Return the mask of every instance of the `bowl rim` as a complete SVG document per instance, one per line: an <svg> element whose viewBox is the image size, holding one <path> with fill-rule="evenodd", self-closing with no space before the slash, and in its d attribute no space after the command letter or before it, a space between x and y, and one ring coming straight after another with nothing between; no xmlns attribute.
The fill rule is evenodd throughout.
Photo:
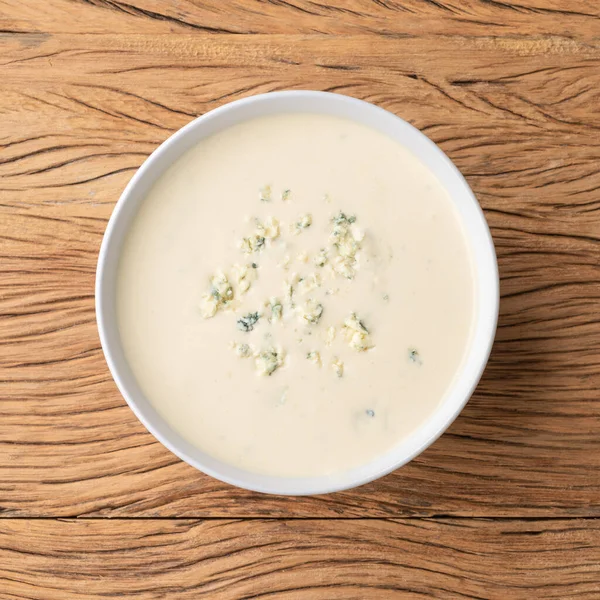
<svg viewBox="0 0 600 600"><path fill-rule="evenodd" d="M174 133L156 148L137 170L123 191L114 208L104 234L98 258L95 286L95 304L97 325L102 349L111 374L121 394L138 419L156 439L182 460L204 473L226 483L257 492L284 495L311 495L329 493L354 488L384 476L412 460L439 438L458 416L470 398L483 373L493 346L499 311L499 275L493 240L482 209L464 177L445 153L422 132L398 116L369 102L336 93L307 90L287 90L254 95L227 103L196 118ZM268 108L283 113L304 112L284 107L291 104L318 108L303 111L342 116L363 124L368 115L403 132L426 154L439 165L440 173L430 168L439 179L441 170L448 176L464 199L477 235L476 244L465 230L466 238L477 247L476 262L481 260L484 270L477 269L476 294L484 297L484 304L479 304L466 359L450 388L461 392L448 408L449 391L433 413L408 437L413 443L396 445L382 456L356 468L337 474L314 477L282 477L262 475L242 470L215 459L192 445L170 427L144 397L131 374L121 351L116 319L109 317L120 253L110 260L111 252L121 245L128 229L122 222L133 219L145 193L138 190L145 184L149 188L171 164L187 151L186 137L189 148L211 133L205 133L190 143L196 130L210 129L216 121L231 118L237 112L252 111L258 107L259 115L269 114ZM251 114L234 121L241 122L257 116ZM454 203L455 195L440 181ZM487 291L482 289L481 274L484 274ZM230 126L217 124L215 132ZM398 449L406 446L410 449L402 454ZM173 161L168 159L168 153L175 154ZM476 340L478 355L473 357ZM461 390L456 382L463 380ZM424 436L414 437L423 430Z"/></svg>

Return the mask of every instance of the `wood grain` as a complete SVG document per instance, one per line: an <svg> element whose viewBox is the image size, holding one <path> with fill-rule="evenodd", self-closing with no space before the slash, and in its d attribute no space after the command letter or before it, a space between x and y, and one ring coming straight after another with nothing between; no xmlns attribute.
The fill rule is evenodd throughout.
<svg viewBox="0 0 600 600"><path fill-rule="evenodd" d="M600 596L600 524L595 520L488 521L475 519L429 520L296 521L94 520L42 521L0 520L0 584L6 599L59 600L105 598L236 599L267 598L311 600L331 599L350 600L405 598L494 598L503 600L541 598L547 599L596 598Z"/></svg>
<svg viewBox="0 0 600 600"><path fill-rule="evenodd" d="M597 44L600 9L594 0L463 0L265 0L202 0L179 0L172 2L161 0L52 0L48 2L35 1L3 0L0 16L0 30L24 33L128 33L174 34L185 33L279 34L286 33L350 35L368 33L387 36L410 35L420 37L426 34L466 36L545 36L549 34L565 37L567 41L575 38Z"/></svg>

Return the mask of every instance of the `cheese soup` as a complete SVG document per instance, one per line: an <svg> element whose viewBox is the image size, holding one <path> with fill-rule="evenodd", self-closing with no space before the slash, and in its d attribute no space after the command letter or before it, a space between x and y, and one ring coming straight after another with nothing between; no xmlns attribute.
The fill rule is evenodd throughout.
<svg viewBox="0 0 600 600"><path fill-rule="evenodd" d="M127 360L144 394L171 427L191 443L216 458L254 473L284 476L315 476L340 472L365 463L386 452L426 421L443 399L466 355L474 316L474 276L467 243L451 200L433 173L400 144L381 133L348 120L317 114L289 114L263 117L236 125L205 139L175 162L158 180L143 203L127 237L120 264L117 291L118 325Z"/></svg>

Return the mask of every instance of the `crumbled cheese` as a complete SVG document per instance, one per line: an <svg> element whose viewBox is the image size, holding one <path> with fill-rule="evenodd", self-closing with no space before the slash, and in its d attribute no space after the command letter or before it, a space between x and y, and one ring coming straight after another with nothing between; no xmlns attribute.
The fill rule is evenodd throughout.
<svg viewBox="0 0 600 600"><path fill-rule="evenodd" d="M266 202L270 202L272 197L272 189L270 185L265 185L260 189L259 194L260 201Z"/></svg>
<svg viewBox="0 0 600 600"><path fill-rule="evenodd" d="M288 200L290 198L291 194L291 190L290 189L286 189L282 191L281 198L284 201Z"/></svg>
<svg viewBox="0 0 600 600"><path fill-rule="evenodd" d="M248 265L244 265L234 264L232 271L233 276L241 294L243 294L247 292L256 278L256 267L252 266L256 263L252 263Z"/></svg>
<svg viewBox="0 0 600 600"><path fill-rule="evenodd" d="M209 295L204 295L200 303L200 310L204 319L213 317L216 313L219 305L217 300L213 297Z"/></svg>
<svg viewBox="0 0 600 600"><path fill-rule="evenodd" d="M288 269L291 261L291 259L289 255L285 255L282 260L278 263L278 267L279 266L286 270Z"/></svg>
<svg viewBox="0 0 600 600"><path fill-rule="evenodd" d="M373 345L368 335L359 332L355 332L352 336L349 342L350 346L354 349L360 352L365 351L372 348Z"/></svg>
<svg viewBox="0 0 600 600"><path fill-rule="evenodd" d="M360 239L356 239L353 234L350 228L344 235L338 235L334 244L338 251L339 256L349 259L353 259L360 247Z"/></svg>
<svg viewBox="0 0 600 600"><path fill-rule="evenodd" d="M260 251L264 248L265 244L265 237L257 234L255 234L249 237L244 237L239 243L239 247L244 253L249 254Z"/></svg>
<svg viewBox="0 0 600 600"><path fill-rule="evenodd" d="M319 274L315 273L311 273L311 274L298 280L298 291L303 295L304 295L321 286L321 278Z"/></svg>
<svg viewBox="0 0 600 600"><path fill-rule="evenodd" d="M313 261L316 267L322 267L327 263L328 259L328 255L327 250L323 248L319 252L314 258Z"/></svg>
<svg viewBox="0 0 600 600"><path fill-rule="evenodd" d="M295 223L292 229L292 233L299 234L303 230L311 226L312 222L312 218L311 214L307 213L300 216Z"/></svg>
<svg viewBox="0 0 600 600"><path fill-rule="evenodd" d="M412 348L411 347L408 351L408 357L410 361L416 364L421 365L422 363L419 353L416 349Z"/></svg>
<svg viewBox="0 0 600 600"><path fill-rule="evenodd" d="M361 243L364 238L364 233L355 226L356 217L352 215L347 217L342 211L332 218L333 225L329 240L336 251L337 255L332 262L332 267L333 271L349 279L354 278L357 264L357 255L361 247Z"/></svg>
<svg viewBox="0 0 600 600"><path fill-rule="evenodd" d="M338 378L342 378L344 371L344 364L339 358L335 357L332 362L331 366Z"/></svg>
<svg viewBox="0 0 600 600"><path fill-rule="evenodd" d="M294 299L295 287L296 283L297 285L298 278L296 273L292 273L292 275L284 281L283 285L284 297L285 301L292 307L296 306L295 305Z"/></svg>
<svg viewBox="0 0 600 600"><path fill-rule="evenodd" d="M219 271L210 280L211 286L209 292L203 296L200 307L203 318L210 318L214 316L217 311L226 309L234 299L234 294L233 289L228 279L225 274Z"/></svg>
<svg viewBox="0 0 600 600"><path fill-rule="evenodd" d="M273 374L277 369L283 365L284 361L284 354L281 348L271 347L258 353L256 357L256 366L259 374L269 376Z"/></svg>
<svg viewBox="0 0 600 600"><path fill-rule="evenodd" d="M300 263L304 263L304 264L308 262L308 253L304 251L304 252L299 253L296 258Z"/></svg>
<svg viewBox="0 0 600 600"><path fill-rule="evenodd" d="M352 215L348 216L341 211L331 219L335 226L345 226L346 224L350 225L356 223L356 216Z"/></svg>
<svg viewBox="0 0 600 600"><path fill-rule="evenodd" d="M311 351L307 353L306 358L312 363L320 367L322 363L320 353L316 351Z"/></svg>
<svg viewBox="0 0 600 600"><path fill-rule="evenodd" d="M269 299L268 305L271 311L270 322L280 321L282 317L283 310L283 306L281 302L278 298L273 297Z"/></svg>
<svg viewBox="0 0 600 600"><path fill-rule="evenodd" d="M257 228L256 232L261 235L265 237L265 239L270 240L276 239L280 234L280 226L279 222L275 217L270 216L266 218L264 224L257 220L256 224Z"/></svg>
<svg viewBox="0 0 600 600"><path fill-rule="evenodd" d="M354 260L344 257L338 255L331 262L331 268L334 274L338 274L341 275L347 279L353 279L355 275L355 266L356 262Z"/></svg>
<svg viewBox="0 0 600 600"><path fill-rule="evenodd" d="M336 331L335 327L331 326L326 330L326 335L325 342L327 346L331 346L334 340L336 335Z"/></svg>
<svg viewBox="0 0 600 600"><path fill-rule="evenodd" d="M344 322L343 326L346 339L351 347L359 352L368 350L373 347L369 331L365 326L358 318L355 313L352 313Z"/></svg>
<svg viewBox="0 0 600 600"><path fill-rule="evenodd" d="M253 312L255 313L250 313L245 316L241 317L237 322L237 326L240 331L249 332L253 330L255 325L259 320L261 315L257 312Z"/></svg>
<svg viewBox="0 0 600 600"><path fill-rule="evenodd" d="M317 324L321 318L323 313L323 305L312 299L308 299L302 306L298 308L299 316L305 321L312 324Z"/></svg>
<svg viewBox="0 0 600 600"><path fill-rule="evenodd" d="M243 358L248 358L254 354L252 347L248 344L244 343L240 344L236 343L233 343L232 346L238 357Z"/></svg>
<svg viewBox="0 0 600 600"><path fill-rule="evenodd" d="M254 234L248 237L244 237L239 243L239 246L245 254L249 254L261 251L265 248L266 241L276 239L280 234L280 228L278 220L270 216L263 223L256 218L256 228Z"/></svg>

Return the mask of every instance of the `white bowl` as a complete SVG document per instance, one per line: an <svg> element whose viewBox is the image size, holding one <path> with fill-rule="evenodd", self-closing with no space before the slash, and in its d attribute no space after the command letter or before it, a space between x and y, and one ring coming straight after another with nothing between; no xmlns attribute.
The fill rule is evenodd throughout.
<svg viewBox="0 0 600 600"><path fill-rule="evenodd" d="M137 417L155 437L182 460L217 479L248 489L268 493L298 495L327 493L355 487L380 477L407 463L435 441L448 427L462 410L475 388L482 374L490 353L496 329L499 303L499 279L493 242L481 208L465 180L449 158L430 140L413 126L385 110L366 102L342 95L311 91L286 91L259 95L236 101L216 109L196 119L177 132L157 148L134 175L121 196L109 221L99 255L96 283L96 312L101 344L112 375L121 393ZM214 458L189 443L168 425L144 396L127 363L119 336L116 315L116 285L118 264L125 237L140 205L155 182L170 165L202 139L232 125L257 117L290 112L320 113L344 117L378 130L397 140L414 153L437 177L449 194L459 212L474 260L476 276L476 301L477 313L471 343L462 369L435 413L421 426L391 450L366 464L335 475L305 478L290 478L259 475L241 470Z"/></svg>

